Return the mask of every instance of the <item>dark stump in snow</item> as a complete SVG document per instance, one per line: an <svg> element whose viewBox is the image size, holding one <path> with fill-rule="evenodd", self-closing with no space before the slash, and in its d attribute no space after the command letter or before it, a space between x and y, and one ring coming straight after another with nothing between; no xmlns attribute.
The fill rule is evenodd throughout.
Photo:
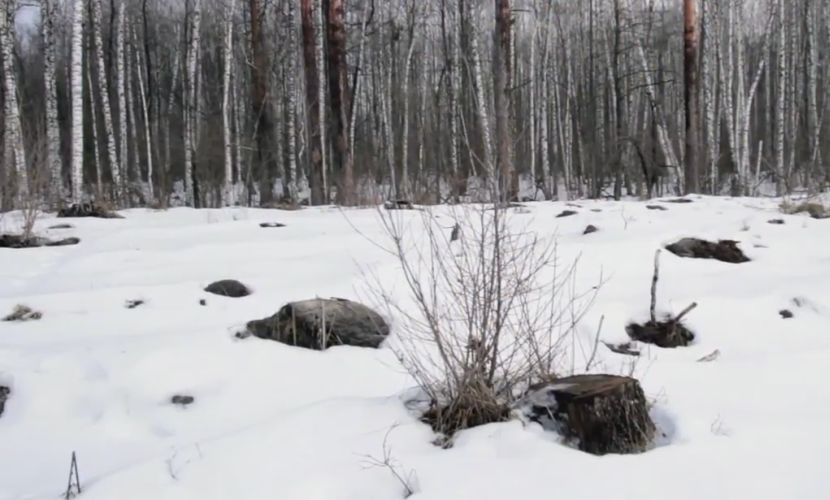
<svg viewBox="0 0 830 500"><path fill-rule="evenodd" d="M145 302L144 300L140 299L134 299L130 300L125 301L125 307L128 309L134 309L144 304Z"/></svg>
<svg viewBox="0 0 830 500"><path fill-rule="evenodd" d="M82 204L74 204L59 211L57 217L62 218L71 218L90 217L111 219L120 218L124 218L121 215L98 206L93 203L84 203Z"/></svg>
<svg viewBox="0 0 830 500"><path fill-rule="evenodd" d="M782 219L770 219L772 220L768 220L769 225L770 224L777 225L784 225L785 223L786 222Z"/></svg>
<svg viewBox="0 0 830 500"><path fill-rule="evenodd" d="M64 224L56 224L48 227L48 229L54 230L65 229L71 229L74 227L70 224L62 223Z"/></svg>
<svg viewBox="0 0 830 500"><path fill-rule="evenodd" d="M720 240L716 243L696 238L684 238L676 242L666 246L666 249L678 256L690 258L713 259L729 263L742 263L750 261L738 246L738 242L731 240Z"/></svg>
<svg viewBox="0 0 830 500"><path fill-rule="evenodd" d="M195 401L195 397L188 395L173 395L170 401L172 404L179 405L185 407L191 404Z"/></svg>
<svg viewBox="0 0 830 500"><path fill-rule="evenodd" d="M636 323L632 323L626 326L626 332L632 340L653 344L665 348L674 348L688 345L694 340L695 336L693 332L687 328L678 320L673 319L669 319L665 321L649 321L642 325Z"/></svg>
<svg viewBox="0 0 830 500"><path fill-rule="evenodd" d="M632 356L640 356L640 351L636 349L634 344L632 342L628 342L616 344L606 342L602 343L610 350L615 353L620 354Z"/></svg>
<svg viewBox="0 0 830 500"><path fill-rule="evenodd" d="M247 296L251 293L247 286L238 281L229 279L227 280L223 280L212 283L205 288L204 291L214 294L227 297L238 298Z"/></svg>
<svg viewBox="0 0 830 500"><path fill-rule="evenodd" d="M646 205L646 208L650 210L656 210L663 211L668 210L667 208L660 205Z"/></svg>
<svg viewBox="0 0 830 500"><path fill-rule="evenodd" d="M40 311L36 311L26 305L18 304L14 308L10 314L2 318L2 320L8 322L22 322L35 320L39 320L44 316Z"/></svg>
<svg viewBox="0 0 830 500"><path fill-rule="evenodd" d="M682 204L691 203L693 202L693 200L686 198L672 198L674 199L661 200L670 203Z"/></svg>
<svg viewBox="0 0 830 500"><path fill-rule="evenodd" d="M343 299L313 299L289 303L284 306L273 316L259 320L250 321L247 325L248 332L260 338L275 340L286 344L318 350L322 350L333 345L346 345L377 348L389 334L389 327L383 318L373 310L361 304Z"/></svg>
<svg viewBox="0 0 830 500"><path fill-rule="evenodd" d="M75 237L65 238L58 240L53 240L43 237L34 236L24 237L20 235L2 234L0 237L0 248L10 248L17 249L28 248L66 246L80 244L80 239Z"/></svg>
<svg viewBox="0 0 830 500"><path fill-rule="evenodd" d="M265 228L281 228L286 226L285 224L277 222L262 222L264 223L260 223L260 227Z"/></svg>
<svg viewBox="0 0 830 500"><path fill-rule="evenodd" d="M386 201L384 204L384 208L388 210L413 210L414 208L413 203L407 200L394 200L392 201Z"/></svg>
<svg viewBox="0 0 830 500"><path fill-rule="evenodd" d="M598 229L596 226L592 225L588 225L583 232L583 235L585 235L593 233L598 231Z"/></svg>
<svg viewBox="0 0 830 500"><path fill-rule="evenodd" d="M11 392L9 388L5 386L0 386L0 417L3 413L5 408L5 404Z"/></svg>
<svg viewBox="0 0 830 500"><path fill-rule="evenodd" d="M569 210L565 210L555 216L557 217L555 218L562 218L572 216L577 214L578 212L577 211Z"/></svg>
<svg viewBox="0 0 830 500"><path fill-rule="evenodd" d="M783 309L779 311L779 315L784 319L790 319L794 317L794 315L791 310L785 309Z"/></svg>
<svg viewBox="0 0 830 500"><path fill-rule="evenodd" d="M559 432L574 442L580 450L597 455L612 453L639 453L648 449L657 430L649 415L647 402L639 382L633 378L611 375L577 375L559 379L551 383L534 387L526 398L528 404L526 408L528 418L540 423L544 429Z"/></svg>

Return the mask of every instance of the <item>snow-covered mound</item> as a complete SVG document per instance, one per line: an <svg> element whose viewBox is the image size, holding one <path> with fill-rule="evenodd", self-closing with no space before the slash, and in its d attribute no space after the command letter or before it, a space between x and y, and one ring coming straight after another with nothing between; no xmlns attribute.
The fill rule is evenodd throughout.
<svg viewBox="0 0 830 500"><path fill-rule="evenodd" d="M830 493L830 476L825 469L830 401L826 380L830 372L830 221L779 213L775 200L697 198L690 204L659 203L668 210L651 210L639 202L532 203L512 220L547 237L558 237L560 259L580 257L577 287L592 287L601 275L605 282L578 335L589 344L603 315L602 342L627 342L626 324L647 319L654 250L685 237L734 240L750 260L739 264L684 258L662 252L657 312L675 315L693 302L700 304L683 321L697 335L692 345L674 350L643 346L640 359L615 353L599 343L597 371L639 376L661 435L653 450L637 455L596 457L573 449L537 426L513 421L464 431L447 451L433 445L432 429L417 420L402 403L413 383L390 350L335 346L321 353L236 334L249 320L270 316L289 301L327 296L369 301L368 275L388 280L398 275L398 263L382 249L385 237L375 209L310 209L294 212L237 208L221 210L123 210L124 219L70 219L73 229L46 229L57 221L44 216L35 230L51 238L80 237L76 246L0 250L0 317L21 303L43 313L41 320L0 323L0 385L11 389L0 423L0 500L51 499L65 492L72 451L76 452L84 499L358 500L403 498L405 488L389 468L376 465L387 456L397 473L411 482L415 498L426 500L503 500L509 498L606 499L826 499ZM250 297L230 298L204 293L205 286L220 279L237 279L252 289ZM170 404L173 395L194 396L189 406ZM442 207L434 212L450 231L453 224ZM11 229L17 215L7 213L1 225ZM284 222L285 228L261 228L260 222ZM556 218L566 208L578 214ZM599 231L583 235L589 223Z"/></svg>

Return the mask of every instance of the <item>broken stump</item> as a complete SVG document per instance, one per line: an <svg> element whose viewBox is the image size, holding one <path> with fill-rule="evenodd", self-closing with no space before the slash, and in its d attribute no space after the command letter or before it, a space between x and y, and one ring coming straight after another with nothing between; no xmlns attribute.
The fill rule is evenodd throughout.
<svg viewBox="0 0 830 500"><path fill-rule="evenodd" d="M2 416L5 408L5 404L11 391L8 387L4 386L0 386L0 416Z"/></svg>
<svg viewBox="0 0 830 500"><path fill-rule="evenodd" d="M364 305L344 299L334 298L330 299L312 299L285 304L274 316L248 322L247 327L249 333L260 338L275 340L285 344L318 350L323 350L333 345L348 345L362 347L378 348L389 334L389 327L383 318L376 312Z"/></svg>
<svg viewBox="0 0 830 500"><path fill-rule="evenodd" d="M578 212L577 211L569 210L563 210L562 212L557 215L556 214L556 218L562 218L572 216L577 214Z"/></svg>
<svg viewBox="0 0 830 500"><path fill-rule="evenodd" d="M656 428L648 412L648 405L643 391L638 381L633 378L613 375L591 374L565 377L548 384L534 387L526 397L526 412L528 418L541 424L544 429L558 432L574 442L580 450L597 455L610 454L639 453L648 449L656 432Z"/></svg>
<svg viewBox="0 0 830 500"><path fill-rule="evenodd" d="M584 235L590 234L598 231L598 229L596 226L592 225L589 225L584 229L583 234Z"/></svg>
<svg viewBox="0 0 830 500"><path fill-rule="evenodd" d="M673 348L687 346L694 340L695 336L693 332L687 328L678 320L671 318L664 321L649 321L642 325L636 323L632 323L626 326L626 332L632 340L653 344L665 348Z"/></svg>

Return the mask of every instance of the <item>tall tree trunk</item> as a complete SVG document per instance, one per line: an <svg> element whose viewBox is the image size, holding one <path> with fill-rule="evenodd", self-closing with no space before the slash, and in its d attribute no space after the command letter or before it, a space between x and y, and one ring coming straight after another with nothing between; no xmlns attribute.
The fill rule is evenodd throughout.
<svg viewBox="0 0 830 500"><path fill-rule="evenodd" d="M354 203L354 186L352 156L349 149L348 130L348 111L351 107L346 58L347 42L345 23L345 13L344 0L326 0L328 5L327 13L327 30L329 73L329 88L331 99L332 117L335 132L334 141L334 162L337 170L335 177L338 204L349 205Z"/></svg>
<svg viewBox="0 0 830 500"><path fill-rule="evenodd" d="M0 44L2 48L5 98L5 116L6 120L5 135L5 144L6 158L13 158L14 169L16 176L17 199L21 204L30 202L30 191L28 167L26 159L17 94L17 79L14 64L14 44L16 39L14 25L16 3L11 0L3 0L3 9L0 30Z"/></svg>
<svg viewBox="0 0 830 500"><path fill-rule="evenodd" d="M118 180L113 179L114 188L116 192L122 192L126 185L125 181L127 176L126 171L128 164L128 140L127 105L125 88L126 86L126 74L127 68L125 67L126 47L125 25L126 21L126 0L122 0L118 5L116 36L116 91L118 103L119 138L120 152L119 165L123 167L123 173Z"/></svg>
<svg viewBox="0 0 830 500"><path fill-rule="evenodd" d="M273 197L272 176L277 170L276 161L274 125L272 114L272 104L268 94L270 69L268 52L265 46L264 29L266 12L262 0L249 0L251 30L250 34L251 50L253 59L251 69L251 82L252 110L254 118L254 135L256 139L256 152L257 166L262 180L260 198L262 205L271 202Z"/></svg>
<svg viewBox="0 0 830 500"><path fill-rule="evenodd" d="M697 0L684 0L684 88L686 137L685 138L685 193L699 193L700 123L700 95L698 71L699 57L699 27L697 11Z"/></svg>
<svg viewBox="0 0 830 500"><path fill-rule="evenodd" d="M107 81L106 66L104 62L104 55L101 23L103 19L101 0L92 0L92 36L99 76L93 81L97 82L97 90L101 100L102 108L104 132L106 139L108 158L112 176L114 202L119 205L121 198L121 169L117 158L115 134L112 124L113 123Z"/></svg>
<svg viewBox="0 0 830 500"><path fill-rule="evenodd" d="M295 1L289 1L286 19L288 34L288 56L286 82L287 102L286 117L287 139L287 155L288 159L287 174L287 189L290 203L296 203L298 199L298 173L296 157L296 80L295 76L297 65L297 35L295 23Z"/></svg>
<svg viewBox="0 0 830 500"><path fill-rule="evenodd" d="M84 129L83 84L83 40L84 18L84 0L74 0L73 5L71 45L71 68L70 73L72 130L71 137L71 199L73 203L82 203L83 191L83 161L84 153L83 149Z"/></svg>
<svg viewBox="0 0 830 500"><path fill-rule="evenodd" d="M150 119L149 100L148 92L146 91L144 81L144 73L141 69L141 53L136 49L135 57L137 68L138 91L140 96L142 116L144 123L144 137L146 160L146 172L147 192L148 198L145 202L153 202L155 198L154 181L154 169L152 141L152 132ZM137 46L138 39L134 31L133 38ZM144 61L146 65L149 62ZM145 51L145 58L147 52Z"/></svg>
<svg viewBox="0 0 830 500"><path fill-rule="evenodd" d="M785 98L787 74L786 41L786 24L785 19L786 15L785 0L777 0L778 26L778 41L776 49L777 68L775 114L775 140L774 144L775 162L776 194L782 196L786 187L785 168Z"/></svg>
<svg viewBox="0 0 830 500"><path fill-rule="evenodd" d="M509 91L511 69L512 19L509 0L495 0L496 24L494 36L494 51L493 64L496 130L498 155L497 156L499 179L499 194L502 201L508 201L518 197L518 181L513 163L512 146L512 138L510 116L510 98Z"/></svg>
<svg viewBox="0 0 830 500"><path fill-rule="evenodd" d="M224 159L224 179L222 197L222 205L227 206L232 206L236 203L233 182L233 163L232 150L233 138L231 134L231 112L230 108L231 84L231 69L233 61L233 28L235 5L235 0L231 0L226 12L224 53L222 117L223 121Z"/></svg>
<svg viewBox="0 0 830 500"><path fill-rule="evenodd" d="M62 173L62 163L60 153L60 126L58 120L58 101L56 79L56 40L54 26L55 5L53 0L41 0L41 33L44 50L44 73L46 120L46 143L45 147L46 165L49 170L50 188L53 203L60 201L64 195L64 185Z"/></svg>
<svg viewBox="0 0 830 500"><path fill-rule="evenodd" d="M320 83L318 66L314 16L313 0L301 0L301 14L305 87L306 110L308 125L309 162L311 201L312 205L319 205L325 203L325 187L320 112Z"/></svg>

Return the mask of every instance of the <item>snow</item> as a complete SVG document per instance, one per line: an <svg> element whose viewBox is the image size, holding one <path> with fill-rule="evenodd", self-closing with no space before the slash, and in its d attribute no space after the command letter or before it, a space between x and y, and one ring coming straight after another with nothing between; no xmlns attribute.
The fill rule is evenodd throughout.
<svg viewBox="0 0 830 500"><path fill-rule="evenodd" d="M0 251L0 315L23 303L45 314L40 322L0 323L0 383L13 389L0 423L0 500L54 499L65 491L72 451L77 454L84 499L247 499L355 500L403 498L403 487L388 469L371 465L384 455L384 438L399 473L412 476L418 500L533 498L593 499L828 498L830 476L825 472L830 395L825 383L830 346L829 221L778 213L778 200L699 198L688 204L663 203L667 211L647 210L641 202L532 203L513 220L557 241L564 261L580 255L578 287L591 287L602 273L605 282L579 333L580 345L589 345L603 315L602 341L627 342L624 325L647 318L653 255L656 248L685 236L736 239L752 262L737 264L682 258L662 252L657 311L676 314L695 300L699 305L685 320L698 337L692 346L671 350L645 346L638 362L599 346L599 372L637 375L654 406L651 413L663 435L652 450L640 455L594 457L564 445L558 437L516 420L461 432L450 450L433 446L434 433L403 405L412 383L388 347L379 350L339 347L318 353L255 338L240 340L233 336L247 321L271 315L286 301L333 296L366 301L369 274L393 285L400 274L394 259L379 248L385 241L375 209L316 208L293 212L237 208L220 210L126 210L120 220L72 219L73 229L48 230L57 220L45 215L36 226L40 235L82 238L77 246ZM253 288L252 296L236 299L214 296L201 291L211 281L234 278ZM168 403L173 394L192 394L196 401L185 408ZM5 231L17 225L19 214L6 214L0 224ZM264 221L283 221L285 228L259 228ZM717 349L721 355L713 362L695 361ZM127 310L125 301L142 298L146 304ZM563 209L577 210L579 215L556 219ZM581 235L588 223L600 228L595 234ZM434 212L452 227L445 207ZM794 319L781 319L779 309L793 310ZM783 218L786 225L767 224L770 218Z"/></svg>

